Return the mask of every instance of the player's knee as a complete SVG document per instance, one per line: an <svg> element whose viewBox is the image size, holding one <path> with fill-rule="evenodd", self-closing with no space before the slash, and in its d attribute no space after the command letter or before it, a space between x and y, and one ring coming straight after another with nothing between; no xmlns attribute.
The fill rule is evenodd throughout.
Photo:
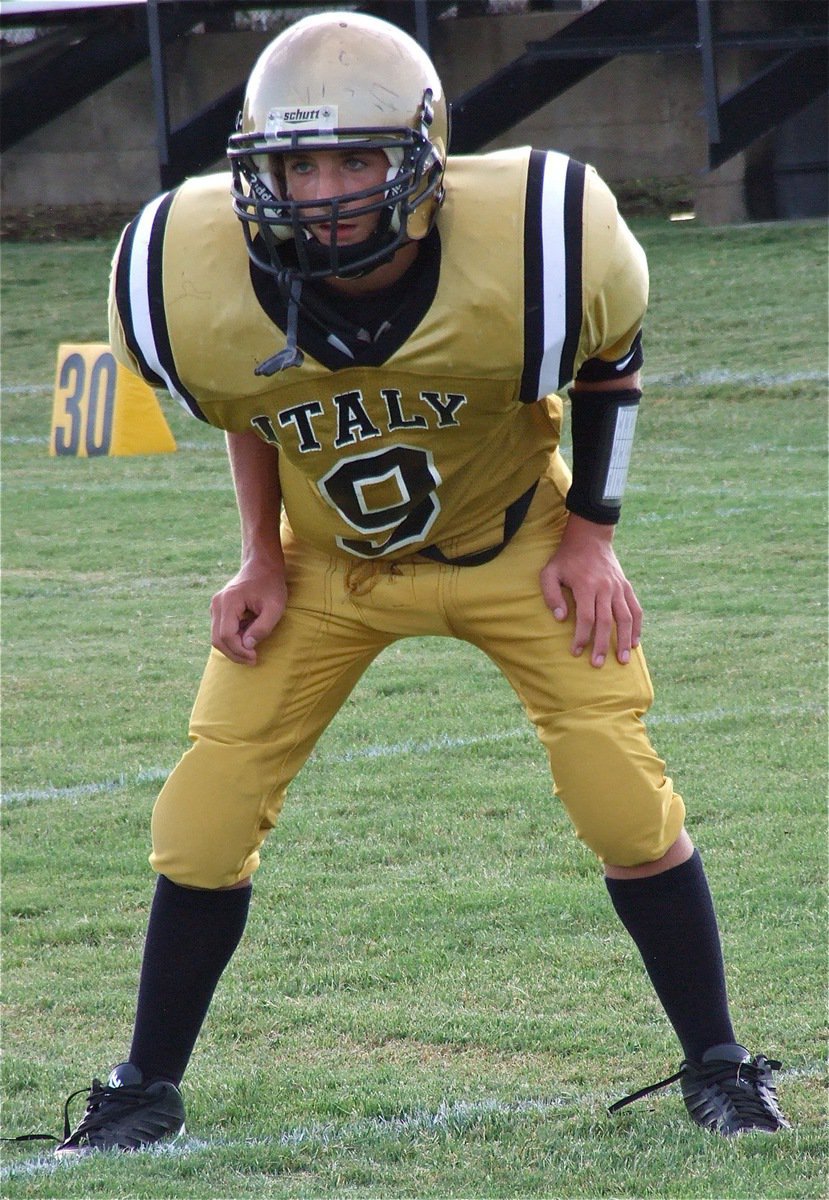
<svg viewBox="0 0 829 1200"><path fill-rule="evenodd" d="M627 807L614 811L611 805L604 820L597 814L576 823L576 830L579 837L603 863L619 867L636 867L659 861L673 846L683 829L685 820L685 809L683 801L666 780L666 785L661 794L654 794L646 805Z"/></svg>
<svg viewBox="0 0 829 1200"><path fill-rule="evenodd" d="M199 821L197 813L169 803L169 795L159 798L153 813L152 826L152 851L150 863L154 870L182 886L213 890L235 886L254 872L259 866L259 850L273 823L255 819L255 813L248 819L238 819L244 815L239 810L205 809Z"/></svg>
<svg viewBox="0 0 829 1200"><path fill-rule="evenodd" d="M259 855L255 852L240 859L238 855L232 858L228 855L215 854L198 856L187 852L180 852L170 847L154 847L149 861L153 869L180 886L202 890L219 890L245 886L259 865Z"/></svg>
<svg viewBox="0 0 829 1200"><path fill-rule="evenodd" d="M156 871L182 886L213 890L235 886L254 872L259 864L259 851L278 818L285 790L261 784L258 765L246 751L234 754L205 742L200 742L185 754L166 782L157 799L152 814L152 852L150 863Z"/></svg>

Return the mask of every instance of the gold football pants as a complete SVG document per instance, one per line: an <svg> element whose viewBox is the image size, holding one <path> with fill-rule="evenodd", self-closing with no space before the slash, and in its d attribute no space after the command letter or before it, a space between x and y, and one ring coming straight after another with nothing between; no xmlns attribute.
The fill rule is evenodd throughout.
<svg viewBox="0 0 829 1200"><path fill-rule="evenodd" d="M424 560L399 564L351 562L333 558L286 536L289 605L275 631L258 646L256 667L237 665L213 649L195 702L190 725L191 745L164 785L153 812L153 868L180 884L212 889L231 885L251 874L258 867L260 847L277 819L287 788L369 664L398 638L423 635L455 637L477 646L493 660L515 690L548 753L556 790L578 834L600 859L619 866L658 860L674 842L683 827L684 807L648 739L641 718L653 700L652 687L641 650L624 667L610 654L601 670L591 666L587 652L578 659L569 653L574 621L556 622L541 596L539 574L557 542L566 517L560 483L543 478L522 527L502 553L486 565L457 568Z"/></svg>

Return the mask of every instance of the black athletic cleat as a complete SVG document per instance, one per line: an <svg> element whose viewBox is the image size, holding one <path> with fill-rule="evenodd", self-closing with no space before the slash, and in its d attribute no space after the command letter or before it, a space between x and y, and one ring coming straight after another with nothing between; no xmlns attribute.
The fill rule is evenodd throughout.
<svg viewBox="0 0 829 1200"><path fill-rule="evenodd" d="M702 1127L727 1136L749 1131L774 1132L790 1127L779 1106L771 1071L780 1069L781 1064L762 1055L754 1057L741 1045L716 1045L704 1053L699 1064L685 1061L680 1081L684 1101L692 1118Z"/></svg>
<svg viewBox="0 0 829 1200"><path fill-rule="evenodd" d="M131 1063L123 1063L114 1068L104 1086L95 1078L88 1092L85 1115L75 1130L70 1132L68 1109L71 1100L86 1089L74 1093L66 1100L64 1138L54 1152L58 1155L87 1155L96 1151L114 1150L133 1151L167 1138L176 1136L184 1130L185 1116L183 1100L177 1087L169 1082L159 1080L145 1085L141 1071Z"/></svg>
<svg viewBox="0 0 829 1200"><path fill-rule="evenodd" d="M613 1104L608 1111L614 1113L631 1102L679 1080L686 1107L693 1120L703 1128L727 1137L751 1131L771 1133L791 1127L780 1109L771 1071L780 1069L781 1063L761 1055L752 1057L745 1047L735 1044L722 1044L713 1047L704 1053L699 1064L685 1059L677 1073L658 1083L645 1088Z"/></svg>

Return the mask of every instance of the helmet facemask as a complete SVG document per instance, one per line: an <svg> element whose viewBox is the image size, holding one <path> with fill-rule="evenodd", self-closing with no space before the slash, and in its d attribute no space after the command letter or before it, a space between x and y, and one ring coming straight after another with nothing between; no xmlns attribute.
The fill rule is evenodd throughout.
<svg viewBox="0 0 829 1200"><path fill-rule="evenodd" d="M429 91L424 95L422 129L356 128L322 128L260 133L235 133L230 139L228 151L233 179L231 192L234 211L242 223L249 254L258 267L279 277L286 273L303 281L364 275L391 258L401 246L424 235L421 205L435 211L442 198L443 165L427 135L431 114ZM382 150L390 162L385 183L325 199L293 200L286 190L280 159L287 151L344 150ZM358 244L338 244L337 223L346 206L349 218L377 212L378 224L369 238ZM314 237L311 227L326 223L331 229L330 243L324 244Z"/></svg>

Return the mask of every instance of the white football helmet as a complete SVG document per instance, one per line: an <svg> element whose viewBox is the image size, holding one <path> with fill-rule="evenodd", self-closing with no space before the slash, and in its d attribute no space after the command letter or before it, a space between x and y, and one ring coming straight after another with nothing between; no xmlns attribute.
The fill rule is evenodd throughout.
<svg viewBox="0 0 829 1200"><path fill-rule="evenodd" d="M250 76L237 131L229 138L233 209L242 222L249 254L258 267L277 276L283 287L291 281L360 275L389 260L403 243L423 239L431 229L443 197L443 178L447 152L449 115L441 81L429 57L411 37L386 21L354 12L329 12L302 19L279 35L261 54ZM288 194L279 157L284 151L339 149L345 144L357 149L380 149L388 156L389 168L385 184L324 201L296 201ZM348 199L351 213L379 212L378 225L371 237L358 245L338 245L335 232L340 206ZM331 245L323 245L310 233L311 224L331 223Z"/></svg>

